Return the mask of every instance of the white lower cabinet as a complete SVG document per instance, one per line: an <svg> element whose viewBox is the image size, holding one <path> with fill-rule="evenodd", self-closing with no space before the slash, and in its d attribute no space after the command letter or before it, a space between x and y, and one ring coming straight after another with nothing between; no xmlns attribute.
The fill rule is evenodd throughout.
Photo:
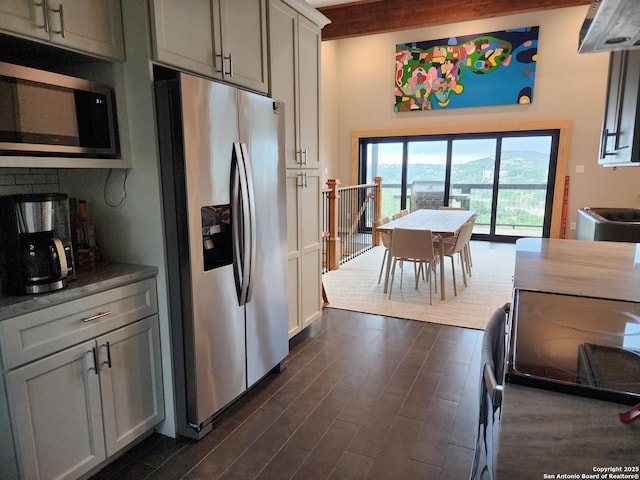
<svg viewBox="0 0 640 480"><path fill-rule="evenodd" d="M22 476L27 479L59 479L72 478L88 471L106 459L100 392L100 378L93 370L94 362L92 353L95 348L95 340L71 348L8 373L8 385Z"/></svg>
<svg viewBox="0 0 640 480"><path fill-rule="evenodd" d="M68 339L75 344L24 364L9 367L4 375L8 402L8 413L13 432L13 446L19 477L25 479L76 479L89 472L124 447L150 430L164 418L159 331L154 280L146 280L54 307L3 322L0 337L3 347L20 337L32 344L51 339L50 335L39 338L39 334L51 329L51 324L59 326L58 346ZM25 356L24 352L3 348L4 364L13 365ZM76 343L79 334L70 327L75 324L82 333L83 341Z"/></svg>
<svg viewBox="0 0 640 480"><path fill-rule="evenodd" d="M105 445L108 458L146 432L164 418L164 404L163 404L158 317L155 315L101 337L96 341L100 368L99 372L105 433Z"/></svg>
<svg viewBox="0 0 640 480"><path fill-rule="evenodd" d="M287 203L289 293L289 339L320 317L322 312L321 281L321 258L322 252L320 214L322 190L320 169L287 169L286 185Z"/></svg>

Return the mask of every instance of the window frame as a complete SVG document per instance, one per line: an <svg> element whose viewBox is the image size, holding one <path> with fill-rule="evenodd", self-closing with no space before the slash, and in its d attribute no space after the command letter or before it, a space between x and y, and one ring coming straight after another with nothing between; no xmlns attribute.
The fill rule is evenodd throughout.
<svg viewBox="0 0 640 480"><path fill-rule="evenodd" d="M571 122L567 120L546 120L542 121L503 123L484 123L480 125L446 125L417 127L397 129L354 130L351 135L352 152L351 157L351 178L359 181L359 167L361 144L361 139L400 137L440 136L481 133L487 134L494 133L508 133L516 135L532 131L545 131L558 130L558 135L555 177L553 181L552 198L556 199L551 208L551 215L548 234L548 238L565 238L566 232L563 226L563 211L565 184L565 180L567 176L568 152L568 146L571 128Z"/></svg>

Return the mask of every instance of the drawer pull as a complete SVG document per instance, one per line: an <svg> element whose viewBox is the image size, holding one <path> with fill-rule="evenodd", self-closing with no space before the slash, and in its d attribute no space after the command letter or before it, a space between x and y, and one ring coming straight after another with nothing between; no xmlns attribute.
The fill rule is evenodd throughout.
<svg viewBox="0 0 640 480"><path fill-rule="evenodd" d="M111 314L110 310L105 312L100 312L92 316L82 318L82 322L90 322L109 315Z"/></svg>

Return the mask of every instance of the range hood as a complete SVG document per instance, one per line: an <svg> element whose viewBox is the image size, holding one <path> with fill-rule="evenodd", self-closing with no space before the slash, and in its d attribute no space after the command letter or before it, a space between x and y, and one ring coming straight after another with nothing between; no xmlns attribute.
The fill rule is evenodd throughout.
<svg viewBox="0 0 640 480"><path fill-rule="evenodd" d="M636 0L593 0L580 31L578 53L598 52L618 50L624 50L640 48L640 3Z"/></svg>

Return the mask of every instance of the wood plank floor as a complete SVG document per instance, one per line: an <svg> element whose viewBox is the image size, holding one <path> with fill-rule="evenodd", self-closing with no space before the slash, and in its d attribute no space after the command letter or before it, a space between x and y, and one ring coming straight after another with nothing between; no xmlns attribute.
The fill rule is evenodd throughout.
<svg viewBox="0 0 640 480"><path fill-rule="evenodd" d="M221 416L210 434L198 442L183 438L173 439L155 434L94 475L92 480L115 479L207 479L386 479L467 479L472 459L478 403L479 362L482 331L372 315L327 308L320 320L292 340L286 367L281 373L270 375Z"/></svg>

